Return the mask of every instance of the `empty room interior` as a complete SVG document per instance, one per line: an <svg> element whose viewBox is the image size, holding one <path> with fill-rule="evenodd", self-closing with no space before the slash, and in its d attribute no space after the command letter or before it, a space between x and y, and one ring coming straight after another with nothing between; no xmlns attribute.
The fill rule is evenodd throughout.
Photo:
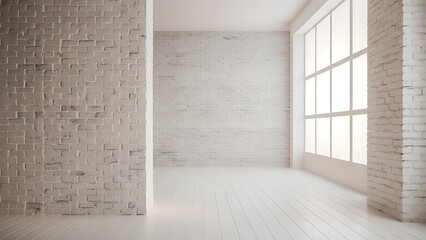
<svg viewBox="0 0 426 240"><path fill-rule="evenodd" d="M0 240L66 240L125 240L129 239L148 240L279 240L426 240L426 0L412 0L0 0Z"/></svg>

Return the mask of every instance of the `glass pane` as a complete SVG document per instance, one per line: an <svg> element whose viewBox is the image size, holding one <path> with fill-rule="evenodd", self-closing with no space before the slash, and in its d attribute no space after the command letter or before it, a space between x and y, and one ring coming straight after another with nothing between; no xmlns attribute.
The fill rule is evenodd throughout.
<svg viewBox="0 0 426 240"><path fill-rule="evenodd" d="M344 58L349 56L350 52L350 20L349 22L350 14L350 4L349 6L350 1L347 0L344 2L332 12L332 62L335 63L340 60Z"/></svg>
<svg viewBox="0 0 426 240"><path fill-rule="evenodd" d="M310 153L314 153L315 155L315 119L306 119L305 122L305 151Z"/></svg>
<svg viewBox="0 0 426 240"><path fill-rule="evenodd" d="M327 71L317 76L316 89L316 98L317 110L317 114L329 113L330 111L330 73L331 72Z"/></svg>
<svg viewBox="0 0 426 240"><path fill-rule="evenodd" d="M350 62L343 63L345 64L340 65L332 70L332 112L346 111L350 110Z"/></svg>
<svg viewBox="0 0 426 240"><path fill-rule="evenodd" d="M361 109L366 109L367 107L367 55L365 54L353 60L353 108L354 110Z"/></svg>
<svg viewBox="0 0 426 240"><path fill-rule="evenodd" d="M307 76L313 74L315 71L315 28L312 29L312 30L305 35L305 76Z"/></svg>
<svg viewBox="0 0 426 240"><path fill-rule="evenodd" d="M312 78L305 81L305 115L314 115L315 113L315 78Z"/></svg>
<svg viewBox="0 0 426 240"><path fill-rule="evenodd" d="M353 2L353 51L354 53L359 51L367 47L367 0L356 0L351 2Z"/></svg>
<svg viewBox="0 0 426 240"><path fill-rule="evenodd" d="M327 17L320 22L317 26L317 47L318 45L317 54L317 71L322 69L330 65L330 16L328 15Z"/></svg>
<svg viewBox="0 0 426 240"><path fill-rule="evenodd" d="M320 155L326 156L330 157L330 118L317 118L317 133L316 137L317 147L317 154Z"/></svg>
<svg viewBox="0 0 426 240"><path fill-rule="evenodd" d="M332 120L332 157L338 159L349 161L350 159L350 120L349 116L342 116L340 117L333 117Z"/></svg>
<svg viewBox="0 0 426 240"><path fill-rule="evenodd" d="M353 141L353 162L364 164L368 163L367 162L367 115L365 114L363 115L354 115L353 118L353 137L352 135Z"/></svg>

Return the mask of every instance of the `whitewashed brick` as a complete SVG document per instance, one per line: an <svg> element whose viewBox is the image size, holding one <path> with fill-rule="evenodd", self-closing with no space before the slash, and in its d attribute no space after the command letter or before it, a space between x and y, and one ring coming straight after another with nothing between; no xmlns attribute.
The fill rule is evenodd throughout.
<svg viewBox="0 0 426 240"><path fill-rule="evenodd" d="M424 140L425 101L424 95L426 75L425 45L426 21L426 2L414 0L393 0L389 1L369 0L369 23L368 33L369 39L368 64L369 77L368 136L368 200L370 205L403 221L418 222L426 221L426 191L422 187L426 182L424 175L425 165L416 163L425 161L426 141Z"/></svg>
<svg viewBox="0 0 426 240"><path fill-rule="evenodd" d="M290 46L288 32L155 32L154 39L154 157L156 166L289 166L289 139L290 117L289 70Z"/></svg>
<svg viewBox="0 0 426 240"><path fill-rule="evenodd" d="M145 149L145 41L146 17L145 0L6 0L0 6L0 139L1 191L0 208L10 214L32 214L36 213L53 214L145 214L145 154L134 154L134 149ZM110 186L111 191L104 191L109 179L116 178L116 185ZM111 196L117 204L107 204L106 196ZM110 171L119 164L124 176L118 171ZM132 193L131 203L127 198Z"/></svg>

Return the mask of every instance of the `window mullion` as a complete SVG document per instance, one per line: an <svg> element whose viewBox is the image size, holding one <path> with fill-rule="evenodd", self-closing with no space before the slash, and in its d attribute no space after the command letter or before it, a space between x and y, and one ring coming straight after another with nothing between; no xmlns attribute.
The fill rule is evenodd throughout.
<svg viewBox="0 0 426 240"><path fill-rule="evenodd" d="M333 159L333 122L335 126L334 131L343 126L341 121L334 121L333 118L346 116L350 118L348 123L347 120L345 126L351 128L345 132L350 138L348 142L349 146L345 151L345 156L349 155L348 161L354 162L354 136L355 132L353 131L354 125L354 116L368 113L366 109L360 109L354 110L354 81L356 84L354 77L354 67L353 60L367 53L367 48L362 49L355 52L353 48L355 47L354 38L355 37L354 28L354 0L344 3L349 5L349 30L348 40L349 46L348 56L334 63L333 62L333 52L337 48L333 46L333 21L336 20L341 13L333 17L333 11L341 5L335 8L312 28L310 31L314 30L314 45L308 45L316 50L311 51L314 56L310 63L315 64L311 68L314 72L308 76L304 76L306 81L312 79L315 85L314 89L310 90L309 92L315 91L314 100L314 111L312 115L305 115L306 120L310 119L311 128L315 127L314 138L316 140L309 143L311 147L315 143L315 154L318 154L318 144L321 140L316 137L322 137L318 135L318 120L325 118L329 118L329 157ZM338 88L337 82L333 83L333 71L342 64L349 64L349 92L349 100L349 107L347 111L335 112L333 111L346 110L347 108L341 109L336 105L333 110L333 101L339 101L339 99L333 99L333 85ZM318 57L322 59L318 54L322 52L317 49L325 45L321 45L318 41L323 42L318 34L319 24L329 16L329 62L325 68L325 64L320 63L321 69L318 66ZM318 91L325 89L318 85L318 76L328 71L329 73L329 113L318 113L318 107L325 106L318 103ZM339 73L335 72L335 81L340 80ZM321 24L319 29L324 29L325 24ZM338 141L340 135L338 133L335 140ZM324 120L321 126L326 127ZM336 152L337 156L342 153ZM338 147L335 151L339 151ZM323 133L326 134L327 130Z"/></svg>
<svg viewBox="0 0 426 240"><path fill-rule="evenodd" d="M314 63L315 69L314 75L315 91L315 115L317 115L317 87L318 89L317 84L317 30L316 26L314 27L315 31L315 65ZM317 134L318 129L317 126L317 119L315 119L315 153L317 154Z"/></svg>

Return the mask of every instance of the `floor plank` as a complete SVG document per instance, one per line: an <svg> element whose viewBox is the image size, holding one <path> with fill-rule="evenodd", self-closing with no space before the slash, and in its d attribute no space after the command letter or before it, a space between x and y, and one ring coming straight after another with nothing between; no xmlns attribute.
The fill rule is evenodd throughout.
<svg viewBox="0 0 426 240"><path fill-rule="evenodd" d="M263 221L270 231L275 239L291 239L290 235L289 235L285 229L279 222L272 212L270 212L264 203L259 197L253 190L251 185L246 178L241 178L240 176L239 181L240 185L251 201L256 210L263 220Z"/></svg>
<svg viewBox="0 0 426 240"><path fill-rule="evenodd" d="M79 220L83 217L71 216L66 216L64 220L65 221L63 221L56 225L52 228L49 228L41 234L33 238L29 238L35 240L39 240L50 239L61 233L61 232L65 230L72 225L75 221Z"/></svg>
<svg viewBox="0 0 426 240"><path fill-rule="evenodd" d="M204 210L206 206L204 200L205 200L204 195L204 193L206 182L205 180L199 180L201 181L197 181L195 194L194 197L193 205L191 209L190 219L190 223L188 233L188 240L193 240L204 239L205 233L205 215Z"/></svg>
<svg viewBox="0 0 426 240"><path fill-rule="evenodd" d="M219 220L220 220L220 224L222 232L222 236L224 240L233 240L240 239L236 226L235 221L230 208L222 183L217 175L217 171L215 169L213 176L213 186L217 203Z"/></svg>
<svg viewBox="0 0 426 240"><path fill-rule="evenodd" d="M93 239L114 240L152 239L157 240L221 240L282 239L305 240L343 239L358 240L417 240L426 239L426 224L402 223L368 207L365 195L303 171L283 168L155 168L154 208L147 216L0 216L0 240L43 240L47 239L58 240L89 240Z"/></svg>
<svg viewBox="0 0 426 240"><path fill-rule="evenodd" d="M43 216L40 218L36 220L38 221L32 221L27 227L26 225L24 229L21 229L10 235L4 238L4 240L22 239L26 236L36 233L38 229L39 229L48 224L51 224L55 222L61 216Z"/></svg>
<svg viewBox="0 0 426 240"><path fill-rule="evenodd" d="M244 210L239 200L236 195L228 178L222 174L221 179L222 185L226 195L232 214L233 215L238 232L241 239L256 239L256 236Z"/></svg>
<svg viewBox="0 0 426 240"><path fill-rule="evenodd" d="M222 232L219 217L217 203L214 190L213 188L212 171L211 169L207 169L205 177L206 177L205 198L205 210L204 208L205 213L204 217L205 227L205 240L218 240L222 239Z"/></svg>
<svg viewBox="0 0 426 240"><path fill-rule="evenodd" d="M41 225L37 228L27 233L23 231L19 234L22 236L17 239L21 240L31 240L36 238L37 237L46 233L51 229L55 229L56 227L69 219L69 216L46 216L53 220L54 221L45 221L45 223Z"/></svg>

